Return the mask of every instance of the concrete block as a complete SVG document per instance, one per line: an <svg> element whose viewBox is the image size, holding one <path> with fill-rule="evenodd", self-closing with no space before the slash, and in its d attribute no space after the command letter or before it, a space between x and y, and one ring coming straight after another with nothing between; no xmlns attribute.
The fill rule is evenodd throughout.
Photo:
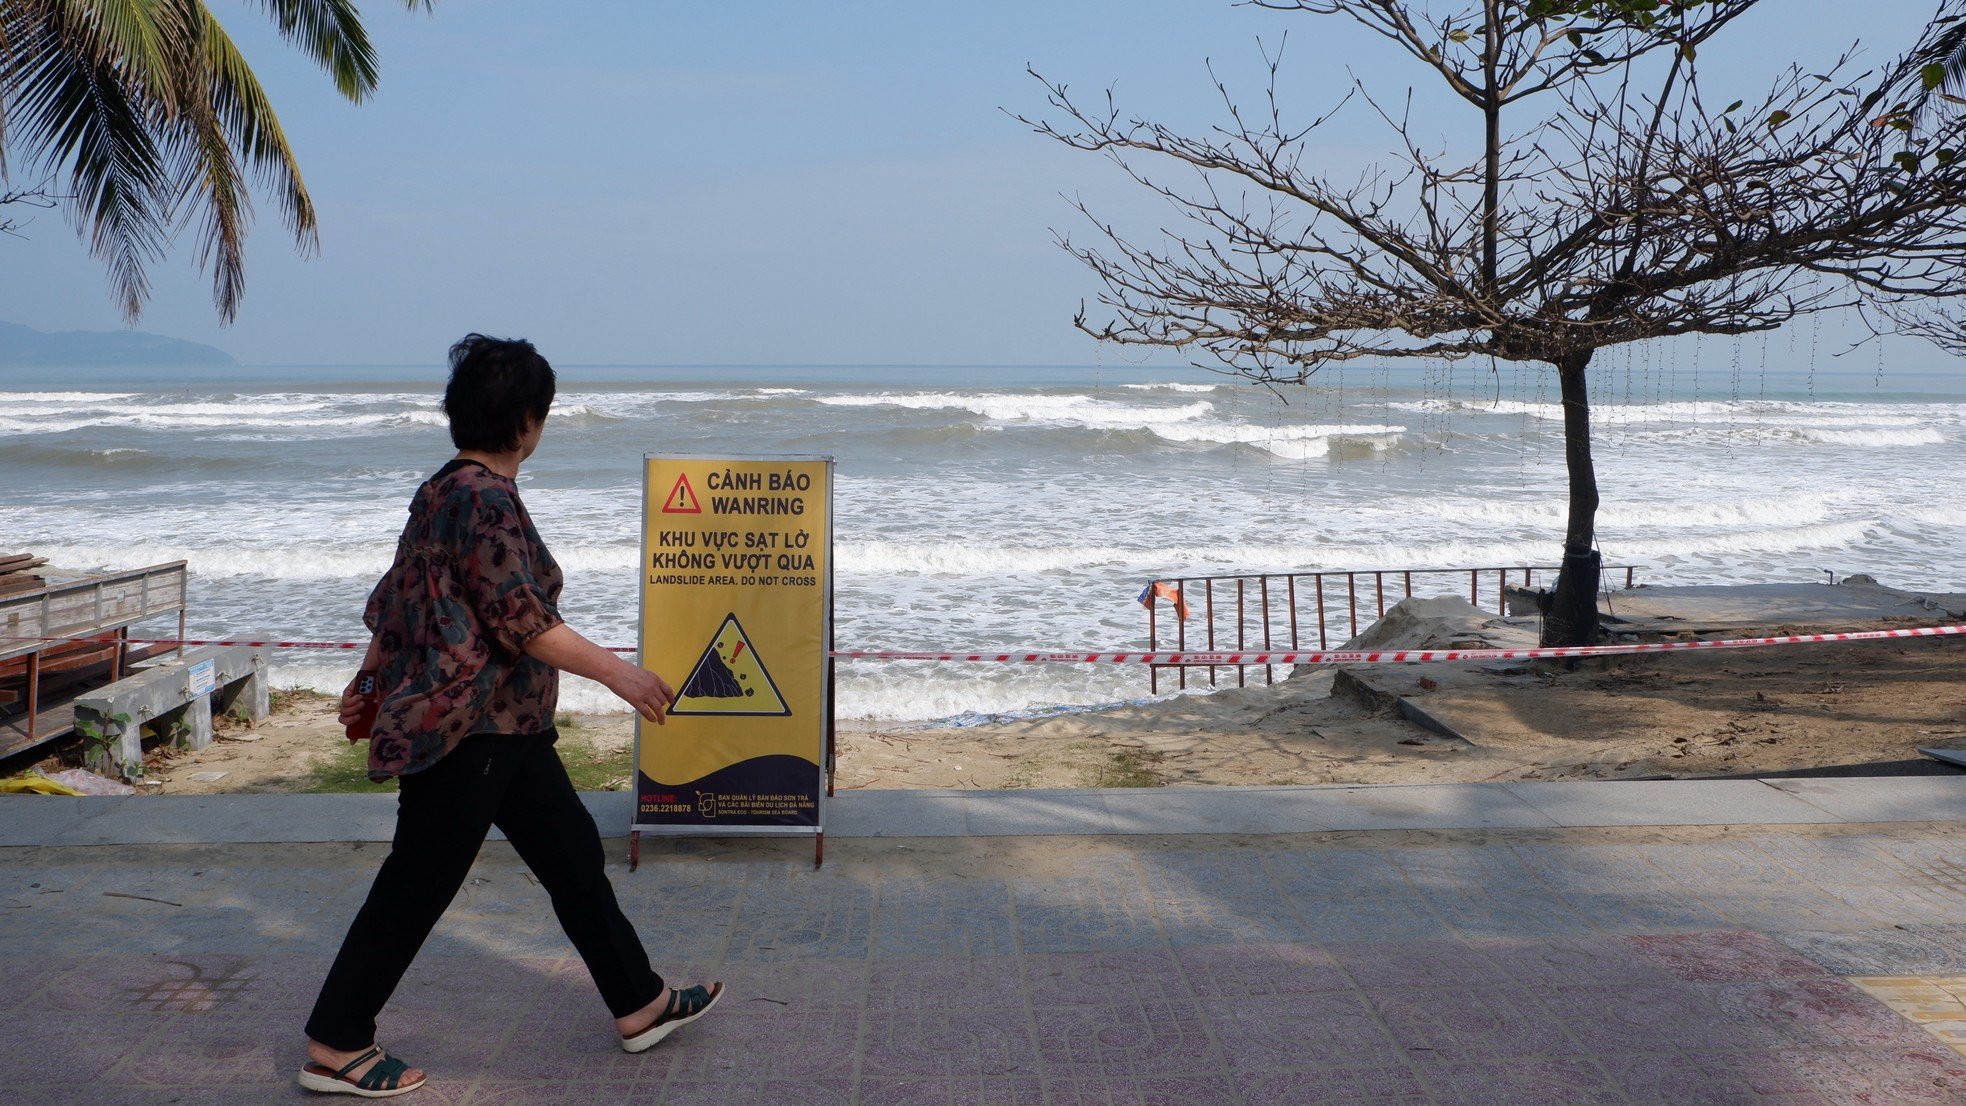
<svg viewBox="0 0 1966 1106"><path fill-rule="evenodd" d="M61 840L49 843L65 845L137 845L171 843L387 842L393 838L396 796L392 793L369 794L172 796L146 795L88 798L101 812L64 832Z"/></svg>
<svg viewBox="0 0 1966 1106"><path fill-rule="evenodd" d="M961 792L889 790L862 790L837 793L828 803L826 833L846 837L960 837L968 833L967 800Z"/></svg>
<svg viewBox="0 0 1966 1106"><path fill-rule="evenodd" d="M1116 832L1102 796L1098 792L1062 790L972 792L965 796L968 833L973 836L1026 836L1108 834Z"/></svg>
<svg viewBox="0 0 1966 1106"><path fill-rule="evenodd" d="M65 834L101 808L88 806L100 797L84 797L28 794L0 796L0 846L9 847L60 844Z"/></svg>
<svg viewBox="0 0 1966 1106"><path fill-rule="evenodd" d="M1316 793L1306 797L1305 815L1330 829L1548 828L1558 823L1505 789L1491 784L1466 784L1400 785L1305 789Z"/></svg>
<svg viewBox="0 0 1966 1106"><path fill-rule="evenodd" d="M76 728L85 738L84 760L93 771L135 780L143 775L142 730L147 726L158 735L195 750L205 748L212 739L212 692L231 692L236 685L257 683L257 690L242 688L231 701L246 698L246 710L258 709L264 718L264 652L253 648L204 646L188 650L172 662L147 666L129 676L75 699Z"/></svg>
<svg viewBox="0 0 1966 1106"><path fill-rule="evenodd" d="M1669 781L1513 782L1503 787L1564 827L1763 824L1768 825L1841 822L1839 816L1754 780L1675 780Z"/></svg>
<svg viewBox="0 0 1966 1106"><path fill-rule="evenodd" d="M1319 790L1312 788L1207 787L1203 788L1108 789L1102 792L1115 834L1241 834L1303 832L1330 829L1312 815L1304 793Z"/></svg>
<svg viewBox="0 0 1966 1106"><path fill-rule="evenodd" d="M1966 775L1851 778L1796 778L1761 781L1768 788L1787 794L1841 819L1856 822L1886 822L1966 819Z"/></svg>
<svg viewBox="0 0 1966 1106"><path fill-rule="evenodd" d="M625 790L612 792L582 792L580 798L594 819L600 834L603 838L626 837L631 830L635 811L636 797L634 791Z"/></svg>

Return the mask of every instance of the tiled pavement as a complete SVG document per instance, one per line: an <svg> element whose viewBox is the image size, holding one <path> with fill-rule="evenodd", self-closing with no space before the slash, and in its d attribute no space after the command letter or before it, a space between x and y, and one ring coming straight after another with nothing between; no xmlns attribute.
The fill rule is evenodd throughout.
<svg viewBox="0 0 1966 1106"><path fill-rule="evenodd" d="M865 839L834 842L821 872L802 841L645 844L643 869L614 878L659 967L681 979L725 978L732 994L720 1011L643 1056L627 1057L539 891L505 846L493 844L383 1019L383 1043L433 1073L410 1103L579 1103L1155 1106L1482 1103L1861 1104L1966 1102L1966 1059L1852 982L1851 977L1966 976L1966 834L1947 822L1891 825L1358 832L1289 835ZM332 949L383 852L377 845L228 845L0 848L0 1103L275 1103L313 1098L292 1087L301 1022Z"/></svg>

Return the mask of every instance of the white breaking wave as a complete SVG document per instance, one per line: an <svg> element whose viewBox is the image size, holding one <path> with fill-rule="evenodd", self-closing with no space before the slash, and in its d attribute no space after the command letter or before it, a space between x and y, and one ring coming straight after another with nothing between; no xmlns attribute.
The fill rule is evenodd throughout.
<svg viewBox="0 0 1966 1106"><path fill-rule="evenodd" d="M1805 428L1797 431L1804 438L1828 444L1880 448L1943 444L1946 439L1940 431L1933 429L1883 429L1837 430Z"/></svg>
<svg viewBox="0 0 1966 1106"><path fill-rule="evenodd" d="M1390 449L1407 428L1397 425L1311 424L1285 424L1273 426L1209 420L1152 427L1152 433L1169 441L1257 445L1286 458L1301 458L1326 455L1333 440L1341 440L1373 449Z"/></svg>
<svg viewBox="0 0 1966 1106"><path fill-rule="evenodd" d="M980 393L885 393L868 395L831 395L818 397L817 403L841 407L870 407L889 406L919 410L964 410L994 421L1047 423L1057 425L1077 425L1093 429L1158 429L1167 425L1203 418L1214 409L1210 402L1196 402L1174 407L1159 407L1117 403L1084 395L1057 395Z"/></svg>
<svg viewBox="0 0 1966 1106"><path fill-rule="evenodd" d="M116 392L0 392L0 406L24 403L99 403L134 398L138 393Z"/></svg>
<svg viewBox="0 0 1966 1106"><path fill-rule="evenodd" d="M1131 383L1118 385L1122 388L1133 390L1178 392L1185 393L1211 393L1221 385L1177 382L1163 382L1161 383Z"/></svg>

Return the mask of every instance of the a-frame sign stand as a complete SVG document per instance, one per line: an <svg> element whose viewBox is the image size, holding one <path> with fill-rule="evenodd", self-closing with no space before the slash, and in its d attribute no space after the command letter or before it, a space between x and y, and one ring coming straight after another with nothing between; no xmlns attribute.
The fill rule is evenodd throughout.
<svg viewBox="0 0 1966 1106"><path fill-rule="evenodd" d="M651 454L644 456L640 598L640 664L678 683L665 728L636 719L634 802L628 845L629 870L638 870L642 835L760 836L813 835L816 868L823 865L825 812L835 792L837 753L831 457L812 456L679 457Z"/></svg>

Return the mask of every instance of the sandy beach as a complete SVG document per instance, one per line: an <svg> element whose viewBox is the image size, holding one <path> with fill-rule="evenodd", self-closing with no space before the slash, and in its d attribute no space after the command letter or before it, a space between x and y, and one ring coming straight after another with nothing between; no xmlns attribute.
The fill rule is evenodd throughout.
<svg viewBox="0 0 1966 1106"><path fill-rule="evenodd" d="M1043 717L968 725L848 723L839 730L838 788L1004 788L1458 782L1523 779L1606 779L1754 774L1917 759L1919 746L1966 745L1966 644L1951 638L1878 643L1809 645L1776 650L1632 657L1594 666L1522 665L1470 687L1442 688L1465 738L1444 737L1377 705L1334 691L1332 673L1310 674L1279 683ZM212 747L194 754L158 753L155 775L170 794L360 789L359 752L344 742L326 697L283 694L272 717L255 727L225 723ZM562 717L562 750L580 786L601 790L627 787L632 732L627 715L567 715Z"/></svg>

